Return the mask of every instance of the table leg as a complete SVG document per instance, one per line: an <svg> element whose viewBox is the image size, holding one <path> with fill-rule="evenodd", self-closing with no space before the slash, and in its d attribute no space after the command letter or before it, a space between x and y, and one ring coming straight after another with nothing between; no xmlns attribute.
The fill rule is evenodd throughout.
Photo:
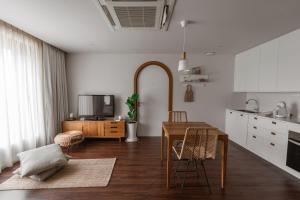
<svg viewBox="0 0 300 200"><path fill-rule="evenodd" d="M167 155L167 188L170 188L171 177L172 171L172 148L173 140L172 136L169 135L168 139L167 142L168 140Z"/></svg>
<svg viewBox="0 0 300 200"><path fill-rule="evenodd" d="M225 184L226 178L227 164L227 160L228 144L228 137L224 137L223 141L222 139L221 154L222 158L221 159L221 188L224 193L225 191Z"/></svg>
<svg viewBox="0 0 300 200"><path fill-rule="evenodd" d="M164 135L164 130L162 127L161 141L161 161L163 161L164 157L164 141L165 133Z"/></svg>

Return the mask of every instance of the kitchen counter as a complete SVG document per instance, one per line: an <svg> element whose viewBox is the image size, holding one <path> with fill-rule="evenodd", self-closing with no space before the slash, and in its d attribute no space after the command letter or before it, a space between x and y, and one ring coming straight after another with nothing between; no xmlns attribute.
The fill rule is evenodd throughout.
<svg viewBox="0 0 300 200"><path fill-rule="evenodd" d="M262 117L266 117L267 118L281 121L286 122L298 124L300 124L300 119L298 118L293 117L287 118L281 118L270 116L264 115L264 114L260 112L256 113L251 113L243 111L240 110L242 109L231 109L231 110L245 113L249 115L254 115Z"/></svg>

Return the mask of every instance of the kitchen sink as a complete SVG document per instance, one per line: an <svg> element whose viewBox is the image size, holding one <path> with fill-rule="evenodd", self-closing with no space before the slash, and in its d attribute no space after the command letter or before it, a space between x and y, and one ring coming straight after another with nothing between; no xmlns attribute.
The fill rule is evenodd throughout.
<svg viewBox="0 0 300 200"><path fill-rule="evenodd" d="M237 111L249 113L257 113L259 112L255 111L240 109L242 110L237 110Z"/></svg>

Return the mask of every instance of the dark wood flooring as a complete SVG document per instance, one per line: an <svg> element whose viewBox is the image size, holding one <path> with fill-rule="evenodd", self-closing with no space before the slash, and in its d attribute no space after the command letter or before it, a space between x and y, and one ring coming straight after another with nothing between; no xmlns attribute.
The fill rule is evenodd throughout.
<svg viewBox="0 0 300 200"><path fill-rule="evenodd" d="M108 187L102 188L45 189L39 190L30 190L0 191L0 199L6 200L33 199L31 200L44 199L98 199L123 200L140 199L144 200L157 199L187 199L220 200L224 199L229 200L255 200L259 199L268 200L300 200L300 180L293 177L243 149L233 144L229 145L227 188L224 195L220 189L219 171L220 167L218 159L214 161L210 161L206 163L209 179L212 186L213 194L210 195L206 187L190 188L173 188L169 190L166 189L166 163L161 164L160 157L160 138L143 138L137 143L130 143L120 142L113 140L87 140L79 146L73 149L71 155L75 158L104 158L117 157L117 161ZM6 169L0 176L0 183L8 179L16 166L10 169Z"/></svg>

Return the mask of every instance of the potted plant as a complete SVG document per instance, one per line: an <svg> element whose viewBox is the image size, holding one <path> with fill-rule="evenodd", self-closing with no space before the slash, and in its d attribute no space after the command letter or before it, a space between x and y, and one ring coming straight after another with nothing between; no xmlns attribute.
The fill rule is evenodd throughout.
<svg viewBox="0 0 300 200"><path fill-rule="evenodd" d="M134 93L133 95L127 98L126 105L128 106L129 110L128 115L127 130L128 136L126 140L128 142L135 142L138 140L136 135L137 129L137 125L136 116L137 112L136 109L139 96L137 93Z"/></svg>

